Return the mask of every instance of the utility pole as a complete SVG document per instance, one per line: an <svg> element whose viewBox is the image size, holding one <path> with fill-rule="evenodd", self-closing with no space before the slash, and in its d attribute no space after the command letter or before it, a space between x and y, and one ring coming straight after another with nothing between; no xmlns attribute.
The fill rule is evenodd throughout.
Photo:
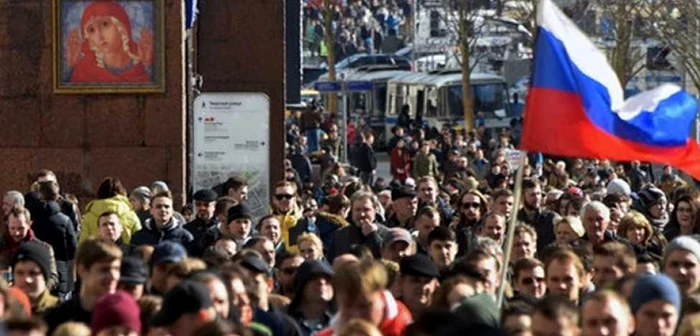
<svg viewBox="0 0 700 336"><path fill-rule="evenodd" d="M336 81L336 75L335 62L336 62L334 50L335 42L335 33L333 30L333 26L332 22L333 18L333 12L332 4L333 0L324 0L324 17L325 37L325 41L327 53L327 62L329 78L329 81ZM330 92L328 98L328 106L326 106L329 112L333 115L337 115L337 94L334 92Z"/></svg>

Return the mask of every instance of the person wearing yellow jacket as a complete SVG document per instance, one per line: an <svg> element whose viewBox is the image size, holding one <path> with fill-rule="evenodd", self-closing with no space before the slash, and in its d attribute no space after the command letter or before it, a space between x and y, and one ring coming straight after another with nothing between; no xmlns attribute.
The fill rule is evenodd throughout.
<svg viewBox="0 0 700 336"><path fill-rule="evenodd" d="M107 211L112 211L116 213L123 227L121 237L123 244L127 244L131 241L131 236L141 228L140 220L134 211L129 200L126 196L126 191L119 180L111 177L106 177L99 187L97 193L97 199L93 200L86 207L82 219L82 228L79 241L81 242L98 236L98 219L101 214Z"/></svg>
<svg viewBox="0 0 700 336"><path fill-rule="evenodd" d="M286 181L282 181L275 184L274 193L272 197L272 213L277 217L280 222L281 239L284 243L287 250L293 252L290 248L289 233L289 229L295 226L302 217L302 213L297 205L296 186L294 183Z"/></svg>

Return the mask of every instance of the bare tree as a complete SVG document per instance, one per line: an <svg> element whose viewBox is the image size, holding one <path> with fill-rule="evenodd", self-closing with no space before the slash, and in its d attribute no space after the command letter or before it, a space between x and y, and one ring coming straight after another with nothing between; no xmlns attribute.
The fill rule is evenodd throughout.
<svg viewBox="0 0 700 336"><path fill-rule="evenodd" d="M337 5L339 0L324 0L323 17L325 34L324 34L327 53L327 62L329 81L336 81L336 72L335 65L336 61L335 48L335 33L333 29L333 19L334 9ZM337 114L337 95L334 91L329 94L329 100L327 106L328 109L331 114Z"/></svg>
<svg viewBox="0 0 700 336"><path fill-rule="evenodd" d="M603 16L605 17L609 29L608 36L603 36L603 42L607 39L611 39L610 48L607 49L609 59L612 67L619 79L623 88L626 86L629 81L646 68L646 51L639 47L639 41L649 38L648 29L643 28L644 23L642 10L643 12L646 0L611 0L601 7Z"/></svg>
<svg viewBox="0 0 700 336"><path fill-rule="evenodd" d="M685 74L692 82L696 90L700 90L700 3L695 0L653 0L649 2L646 14L653 23L653 32L657 34L659 39L676 55L675 59L677 64L682 66ZM664 50L665 54L669 50Z"/></svg>
<svg viewBox="0 0 700 336"><path fill-rule="evenodd" d="M483 58L487 56L485 53L480 53L476 52L477 42L482 30L488 19L492 18L488 12L480 10L475 0L443 0L443 7L444 11L442 19L448 31L454 38L457 46L458 52L456 59L459 64L461 72L463 117L464 119L464 126L467 131L471 131L474 127L474 123L475 119L470 84L470 75Z"/></svg>

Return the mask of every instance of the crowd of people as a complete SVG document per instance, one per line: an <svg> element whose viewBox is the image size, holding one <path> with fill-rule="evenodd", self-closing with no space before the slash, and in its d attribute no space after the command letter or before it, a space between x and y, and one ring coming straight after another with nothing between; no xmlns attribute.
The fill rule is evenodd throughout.
<svg viewBox="0 0 700 336"><path fill-rule="evenodd" d="M347 1L347 5L343 6L341 2L334 0L330 2L333 6L331 27L335 41L333 48L337 62L357 53L393 53L405 46L405 36L410 36L412 3L407 0L357 0ZM328 48L326 44L325 7L324 1L307 1L304 10L304 34L305 48L311 57L315 57L325 60L328 55Z"/></svg>
<svg viewBox="0 0 700 336"><path fill-rule="evenodd" d="M389 143L392 178L377 176L372 132L359 128L349 154L353 162L370 161L368 167L355 167L339 162L337 126L312 110L308 116L291 116L289 123L305 130L288 139L289 156L285 163L285 179L271 187L270 214L256 219L248 207L248 182L234 176L221 185L196 191L187 206L177 206L167 184L159 181L127 191L118 178L106 177L96 190L95 198L81 206L49 170L40 171L27 192L7 191L3 198L4 219L0 234L0 299L1 332L10 335L353 335L694 335L700 320L700 223L700 191L677 176L670 166L657 178L644 164L546 157L523 165L522 207L514 210L514 168L505 156L518 138L508 129L497 132L480 127L468 134L448 128L427 131L420 126L397 126ZM506 231L515 224L511 256L505 261ZM310 130L299 126L302 120L313 126ZM500 291L504 293L503 305L497 305Z"/></svg>

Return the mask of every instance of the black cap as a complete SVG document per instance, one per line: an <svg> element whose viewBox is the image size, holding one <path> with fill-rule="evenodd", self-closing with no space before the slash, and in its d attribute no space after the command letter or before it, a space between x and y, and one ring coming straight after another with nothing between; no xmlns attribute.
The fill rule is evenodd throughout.
<svg viewBox="0 0 700 336"><path fill-rule="evenodd" d="M46 281L48 282L51 268L51 256L48 247L41 244L41 243L34 241L27 241L20 244L17 249L12 261L12 268L20 261L30 261L34 262L38 265L42 272Z"/></svg>
<svg viewBox="0 0 700 336"><path fill-rule="evenodd" d="M141 259L134 257L124 257L122 261L120 272L120 277L119 282L125 284L134 285L145 284L147 277L147 271L145 265Z"/></svg>
<svg viewBox="0 0 700 336"><path fill-rule="evenodd" d="M315 276L321 275L330 278L333 276L333 270L331 266L326 261L322 260L306 260L300 265L295 274L293 280L295 291L303 290L303 286L311 279Z"/></svg>
<svg viewBox="0 0 700 336"><path fill-rule="evenodd" d="M200 189L202 190L198 190L193 196L194 201L198 201L211 202L216 200L218 196L216 192L214 190L208 189Z"/></svg>
<svg viewBox="0 0 700 336"><path fill-rule="evenodd" d="M394 187L393 187L391 192L392 196L392 200L396 201L397 200L401 198L415 198L417 195L416 191L411 187L407 186L396 186Z"/></svg>
<svg viewBox="0 0 700 336"><path fill-rule="evenodd" d="M151 320L151 325L158 327L173 325L182 315L190 313L196 313L203 309L214 307L210 295L210 293L205 286L197 282L189 280L184 280L168 291L164 296L162 308Z"/></svg>
<svg viewBox="0 0 700 336"><path fill-rule="evenodd" d="M253 255L249 255L240 260L240 265L246 269L256 273L264 273L269 275L270 271L267 263L261 258Z"/></svg>
<svg viewBox="0 0 700 336"><path fill-rule="evenodd" d="M402 275L421 276L419 277L439 278L439 271L437 265L430 260L428 256L421 254L417 254L405 257L400 260L400 271Z"/></svg>
<svg viewBox="0 0 700 336"><path fill-rule="evenodd" d="M237 219L245 218L251 220L252 220L252 217L250 209L248 207L241 203L240 203L235 206L231 207L228 211L227 216L227 223L229 223Z"/></svg>

